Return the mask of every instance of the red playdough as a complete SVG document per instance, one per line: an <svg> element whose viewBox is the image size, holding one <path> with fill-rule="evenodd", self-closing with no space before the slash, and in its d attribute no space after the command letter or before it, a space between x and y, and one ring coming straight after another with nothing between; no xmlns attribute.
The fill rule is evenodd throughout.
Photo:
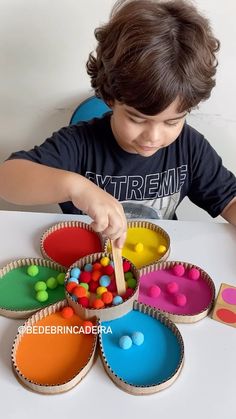
<svg viewBox="0 0 236 419"><path fill-rule="evenodd" d="M82 227L62 227L49 234L43 241L43 247L48 256L53 260L64 266L68 267L72 265L75 261L89 254L100 252L102 251L102 245L99 236L94 232L86 229Z"/></svg>

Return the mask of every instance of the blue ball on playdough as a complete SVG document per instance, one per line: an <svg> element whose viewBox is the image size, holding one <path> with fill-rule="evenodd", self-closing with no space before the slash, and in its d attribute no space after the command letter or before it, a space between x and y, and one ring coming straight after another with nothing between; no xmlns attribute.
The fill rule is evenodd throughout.
<svg viewBox="0 0 236 419"><path fill-rule="evenodd" d="M129 336L126 335L122 336L119 340L119 346L123 349L129 349L132 345L132 340Z"/></svg>
<svg viewBox="0 0 236 419"><path fill-rule="evenodd" d="M123 298L120 296L118 295L114 297L112 303L114 305L118 305L122 303L123 302Z"/></svg>
<svg viewBox="0 0 236 419"><path fill-rule="evenodd" d="M110 277L107 275L102 275L99 280L100 287L101 286L106 287L110 285L111 281Z"/></svg>
<svg viewBox="0 0 236 419"><path fill-rule="evenodd" d="M143 344L144 340L144 336L142 332L137 331L133 333L132 332L131 339L132 337L132 341L135 345L139 346Z"/></svg>
<svg viewBox="0 0 236 419"><path fill-rule="evenodd" d="M72 268L72 270L70 272L70 276L73 277L74 277L78 279L80 275L81 272L79 268L75 267L76 268Z"/></svg>

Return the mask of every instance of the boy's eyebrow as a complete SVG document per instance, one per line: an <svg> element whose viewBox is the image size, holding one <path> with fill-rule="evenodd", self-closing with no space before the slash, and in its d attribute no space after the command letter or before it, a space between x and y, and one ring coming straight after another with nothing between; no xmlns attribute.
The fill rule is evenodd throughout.
<svg viewBox="0 0 236 419"><path fill-rule="evenodd" d="M137 114L133 111L128 109L126 109L126 112L131 115L138 118L143 119L145 119L145 116L142 116ZM184 118L187 114L187 112L183 114L184 115L173 117L175 118L169 118L165 121L169 121L176 120Z"/></svg>

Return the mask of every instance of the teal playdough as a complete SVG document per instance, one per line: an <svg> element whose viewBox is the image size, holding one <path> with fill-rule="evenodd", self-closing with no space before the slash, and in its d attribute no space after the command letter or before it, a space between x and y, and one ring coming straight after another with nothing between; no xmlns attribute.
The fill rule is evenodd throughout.
<svg viewBox="0 0 236 419"><path fill-rule="evenodd" d="M50 277L56 277L61 272L51 268L39 266L39 271L38 276L32 277L27 274L27 266L23 266L12 270L5 275L0 280L0 308L18 311L39 309L61 300L65 298L64 286L58 285L55 290L47 289L49 297L43 304L35 299L36 292L34 288L36 282L41 281L46 281Z"/></svg>
<svg viewBox="0 0 236 419"><path fill-rule="evenodd" d="M110 367L115 374L129 384L139 386L150 386L158 384L165 381L172 376L180 365L182 359L180 343L177 338L169 328L161 323L160 321L138 311L134 310L120 318L110 321L102 322L102 326L111 328L112 333L108 333L102 332L102 343L105 356ZM133 345L127 350L123 350L119 345L119 339L125 335L131 336L137 330L143 333L145 337L143 344L141 346Z"/></svg>

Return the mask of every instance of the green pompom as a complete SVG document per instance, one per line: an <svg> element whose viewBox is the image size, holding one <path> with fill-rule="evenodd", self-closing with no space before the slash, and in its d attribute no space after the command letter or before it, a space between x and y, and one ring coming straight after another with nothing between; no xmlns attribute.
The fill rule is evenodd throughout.
<svg viewBox="0 0 236 419"><path fill-rule="evenodd" d="M129 271L127 272L125 272L124 275L126 280L130 279L128 278L133 278L133 273Z"/></svg>
<svg viewBox="0 0 236 419"><path fill-rule="evenodd" d="M133 288L133 290L136 286L137 282L135 278L130 278L127 280L127 284L129 288Z"/></svg>
<svg viewBox="0 0 236 419"><path fill-rule="evenodd" d="M47 286L45 282L43 281L39 281L35 283L34 288L36 292L41 291L45 291L47 288Z"/></svg>
<svg viewBox="0 0 236 419"><path fill-rule="evenodd" d="M39 302L43 302L47 301L48 297L48 295L47 291L38 291L36 294L36 298Z"/></svg>
<svg viewBox="0 0 236 419"><path fill-rule="evenodd" d="M56 277L58 284L63 285L64 285L65 275L65 273L62 273L58 274L57 279Z"/></svg>
<svg viewBox="0 0 236 419"><path fill-rule="evenodd" d="M86 283L79 283L79 285L83 287L88 291L89 289L89 285Z"/></svg>
<svg viewBox="0 0 236 419"><path fill-rule="evenodd" d="M30 265L27 269L27 274L32 277L34 277L39 273L39 269L38 266L34 265Z"/></svg>
<svg viewBox="0 0 236 419"><path fill-rule="evenodd" d="M49 289L55 289L58 285L57 279L55 277L51 277L47 279L46 284Z"/></svg>

